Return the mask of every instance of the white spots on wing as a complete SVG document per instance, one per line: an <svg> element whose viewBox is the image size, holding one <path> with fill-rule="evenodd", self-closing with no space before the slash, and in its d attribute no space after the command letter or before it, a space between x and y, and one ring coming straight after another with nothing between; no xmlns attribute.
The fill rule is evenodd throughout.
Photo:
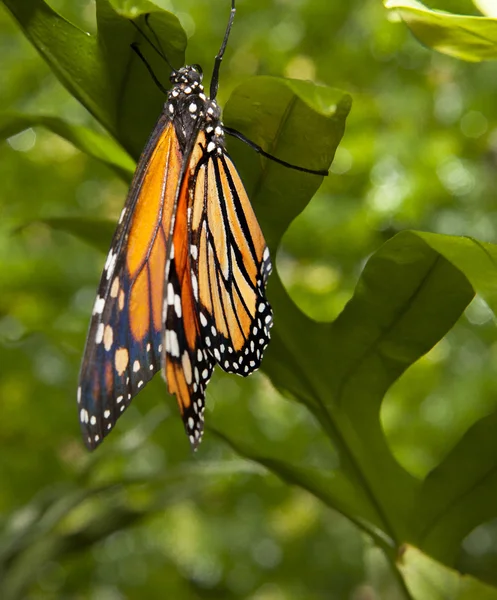
<svg viewBox="0 0 497 600"><path fill-rule="evenodd" d="M209 336L206 336L205 338L205 342L208 347L212 346L211 345L211 341Z"/></svg>
<svg viewBox="0 0 497 600"><path fill-rule="evenodd" d="M107 280L109 280L113 274L117 258L117 252L115 253L111 250L107 258L104 268L106 275Z"/></svg>
<svg viewBox="0 0 497 600"><path fill-rule="evenodd" d="M206 99L206 97L204 93L200 93L199 96L199 98L205 101Z"/></svg>
<svg viewBox="0 0 497 600"><path fill-rule="evenodd" d="M112 284L110 292L110 296L115 299L118 295L119 291L119 277L115 277L115 278Z"/></svg>
<svg viewBox="0 0 497 600"><path fill-rule="evenodd" d="M135 360L133 364L133 372L137 373L140 369L140 362L137 360Z"/></svg>
<svg viewBox="0 0 497 600"><path fill-rule="evenodd" d="M209 107L207 111L207 112L209 115L213 115L214 113L214 109L211 107Z"/></svg>
<svg viewBox="0 0 497 600"><path fill-rule="evenodd" d="M179 344L177 334L174 330L166 330L165 339L165 344L167 353L168 352L173 356L179 358L180 354L179 349Z"/></svg>
<svg viewBox="0 0 497 600"><path fill-rule="evenodd" d="M107 419L109 418L111 413L110 414L110 410L105 410L104 413L104 418Z"/></svg>
<svg viewBox="0 0 497 600"><path fill-rule="evenodd" d="M171 242L170 251L169 259L172 260L174 258L175 252L174 243Z"/></svg>
<svg viewBox="0 0 497 600"><path fill-rule="evenodd" d="M196 245L192 244L190 247L190 253L193 259L196 260L197 260L198 254L198 249Z"/></svg>
<svg viewBox="0 0 497 600"><path fill-rule="evenodd" d="M176 314L178 318L181 318L182 314L182 311L181 300L180 296L176 294L174 298L174 306Z"/></svg>
<svg viewBox="0 0 497 600"><path fill-rule="evenodd" d="M170 307L171 306L174 304L174 296L175 296L174 292L174 288L172 284L173 283L168 283L167 290L167 303Z"/></svg>
<svg viewBox="0 0 497 600"><path fill-rule="evenodd" d="M183 371L187 385L191 385L192 381L192 368L191 361L189 355L187 351L185 351L182 356L182 365Z"/></svg>
<svg viewBox="0 0 497 600"><path fill-rule="evenodd" d="M80 419L81 423L86 424L89 422L89 415L87 410L85 409L81 409L80 414Z"/></svg>
<svg viewBox="0 0 497 600"><path fill-rule="evenodd" d="M93 312L94 315L98 314L102 314L105 304L105 299L100 297L101 296L97 296L96 300L94 305Z"/></svg>
<svg viewBox="0 0 497 600"><path fill-rule="evenodd" d="M191 281L194 297L198 302L198 284L197 279L192 270L191 273Z"/></svg>
<svg viewBox="0 0 497 600"><path fill-rule="evenodd" d="M200 363L203 359L203 355L201 349L198 349L197 352L197 359Z"/></svg>
<svg viewBox="0 0 497 600"><path fill-rule="evenodd" d="M266 306L262 301L259 305L258 309L261 313L265 311Z"/></svg>
<svg viewBox="0 0 497 600"><path fill-rule="evenodd" d="M143 380L140 380L138 383L137 387L140 388L142 387L144 383Z"/></svg>
<svg viewBox="0 0 497 600"><path fill-rule="evenodd" d="M152 364L150 364L149 369L151 371L153 371L154 367L154 365Z"/></svg>
<svg viewBox="0 0 497 600"><path fill-rule="evenodd" d="M266 247L263 254L263 260L265 261L269 260L270 256L269 249Z"/></svg>
<svg viewBox="0 0 497 600"><path fill-rule="evenodd" d="M213 152L216 148L216 144L215 143L211 141L207 146L207 152L209 153Z"/></svg>
<svg viewBox="0 0 497 600"><path fill-rule="evenodd" d="M114 358L115 368L119 376L123 374L127 367L129 362L129 354L127 348L122 347L117 349Z"/></svg>
<svg viewBox="0 0 497 600"><path fill-rule="evenodd" d="M217 348L215 348L214 351L214 355L217 361L219 362L221 359L220 354Z"/></svg>
<svg viewBox="0 0 497 600"><path fill-rule="evenodd" d="M174 90L172 90L171 94L173 97L177 97L179 93L175 88Z"/></svg>
<svg viewBox="0 0 497 600"><path fill-rule="evenodd" d="M120 404L123 400L123 396L121 395L117 397L116 402L118 404Z"/></svg>
<svg viewBox="0 0 497 600"><path fill-rule="evenodd" d="M151 348L151 344L149 343L148 342L146 348L147 352L150 352Z"/></svg>
<svg viewBox="0 0 497 600"><path fill-rule="evenodd" d="M97 420L95 416L92 416L90 419L90 424L94 426L95 425L96 425Z"/></svg>
<svg viewBox="0 0 497 600"><path fill-rule="evenodd" d="M197 106L195 103L191 103L189 106L189 111L190 113L194 113L196 112L198 107Z"/></svg>
<svg viewBox="0 0 497 600"><path fill-rule="evenodd" d="M98 326L97 331L95 337L95 342L96 344L100 344L102 342L104 334L104 324L102 323L101 322Z"/></svg>
<svg viewBox="0 0 497 600"><path fill-rule="evenodd" d="M106 325L108 326L105 326L103 339L104 343L104 347L107 352L111 349L113 342L113 331L111 325Z"/></svg>
<svg viewBox="0 0 497 600"><path fill-rule="evenodd" d="M158 347L158 352L161 353L162 351L162 345L161 343Z"/></svg>
<svg viewBox="0 0 497 600"><path fill-rule="evenodd" d="M168 108L170 114L174 114L174 105L171 103L169 103Z"/></svg>
<svg viewBox="0 0 497 600"><path fill-rule="evenodd" d="M214 337L218 334L217 333L216 329L213 324L211 327L211 332Z"/></svg>
<svg viewBox="0 0 497 600"><path fill-rule="evenodd" d="M207 369L204 369L202 372L202 377L204 380L208 379L209 375L209 373Z"/></svg>
<svg viewBox="0 0 497 600"><path fill-rule="evenodd" d="M81 387L78 387L77 394L77 401L79 405L81 402L81 396L82 392Z"/></svg>
<svg viewBox="0 0 497 600"><path fill-rule="evenodd" d="M200 321L203 327L206 327L208 323L206 318L204 314L201 311L200 313Z"/></svg>
<svg viewBox="0 0 497 600"><path fill-rule="evenodd" d="M94 436L94 441L97 442L101 439L100 438L98 434Z"/></svg>
<svg viewBox="0 0 497 600"><path fill-rule="evenodd" d="M199 382L199 371L197 367L195 367L194 370L194 377L196 382Z"/></svg>
<svg viewBox="0 0 497 600"><path fill-rule="evenodd" d="M214 131L216 136L222 136L223 134L223 130L220 126L216 126L215 130Z"/></svg>
<svg viewBox="0 0 497 600"><path fill-rule="evenodd" d="M205 130L206 132L207 133L212 133L214 129L212 126L208 126L208 128L207 126Z"/></svg>

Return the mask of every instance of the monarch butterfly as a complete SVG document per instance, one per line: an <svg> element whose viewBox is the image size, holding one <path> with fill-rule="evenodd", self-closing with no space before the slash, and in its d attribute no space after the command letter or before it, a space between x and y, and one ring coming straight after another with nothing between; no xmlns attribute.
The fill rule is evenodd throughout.
<svg viewBox="0 0 497 600"><path fill-rule="evenodd" d="M175 394L191 445L195 450L202 439L206 388L216 363L227 372L247 376L259 367L270 336L272 311L265 295L266 282L271 270L269 251L237 170L225 149L224 134L228 133L246 142L263 155L292 168L321 175L328 174L291 165L271 156L238 132L222 125L220 107L216 101L220 66L234 19L236 3L232 0L230 17L221 47L215 59L209 98L204 92L201 69L197 64L172 70L164 108L140 158L106 261L94 307L81 368L77 399L83 438L89 449L97 447L135 396L159 369L163 369L170 393ZM135 48L156 81L160 85L139 50Z"/></svg>

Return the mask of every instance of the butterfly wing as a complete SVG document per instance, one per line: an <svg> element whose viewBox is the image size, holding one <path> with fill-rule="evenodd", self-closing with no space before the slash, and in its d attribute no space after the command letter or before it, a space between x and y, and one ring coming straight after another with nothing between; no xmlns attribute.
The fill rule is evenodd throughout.
<svg viewBox="0 0 497 600"><path fill-rule="evenodd" d="M265 287L271 268L269 251L239 175L229 156L224 152L220 154L210 154L199 170L196 179L194 203L192 214L192 233L191 252L194 265L193 269L199 280L199 300L198 307L201 330L210 354L225 371L247 376L260 366L264 350L269 342L272 323L272 311L265 295Z"/></svg>
<svg viewBox="0 0 497 600"><path fill-rule="evenodd" d="M164 114L159 120L139 162L119 224L113 239L99 287L89 331L80 376L78 398L80 422L85 442L90 449L95 448L109 432L132 399L162 366L162 312L166 255L177 191L178 180L181 176L182 154L173 123Z"/></svg>
<svg viewBox="0 0 497 600"><path fill-rule="evenodd" d="M205 404L205 389L212 374L215 362L208 352L200 327L198 308L198 278L194 271L189 251L191 235L190 227L192 184L197 166L202 159L205 135L201 130L196 139L178 196L178 201L171 241L171 248L166 269L167 288L164 300L164 317L165 375L169 392L176 395L180 410L192 447L196 449L201 440L203 429L203 416Z"/></svg>
<svg viewBox="0 0 497 600"><path fill-rule="evenodd" d="M269 252L240 178L230 158L223 152L208 153L205 135L201 130L194 146L179 196L172 238L173 252L166 268L167 290L164 306L165 324L165 373L169 391L176 395L189 439L195 450L201 440L204 420L205 388L217 362L224 370L247 376L259 367L263 352L269 341L269 330L272 324L272 310L265 296L265 285L271 270Z"/></svg>

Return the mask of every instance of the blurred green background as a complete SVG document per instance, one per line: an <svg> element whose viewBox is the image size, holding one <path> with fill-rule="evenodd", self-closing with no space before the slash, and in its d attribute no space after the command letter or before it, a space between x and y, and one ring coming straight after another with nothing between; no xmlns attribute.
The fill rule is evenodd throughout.
<svg viewBox="0 0 497 600"><path fill-rule="evenodd" d="M289 488L260 468L242 462L209 432L197 455L191 455L175 405L159 376L141 393L96 454L89 456L80 439L75 396L77 376L91 310L105 256L71 236L36 221L61 215L118 219L127 190L111 171L50 132L31 128L0 144L0 496L1 552L50 504L55 516L65 514L75 491L104 486L63 519L64 547L56 537L41 537L18 566L21 582L28 567L33 584L26 593L32 598L164 598L245 598L256 600L347 598L358 600L398 597L394 582L378 554L350 523L302 491ZM497 200L494 187L497 155L497 64L466 64L422 48L403 25L392 21L379 0L330 1L326 0L238 0L235 26L222 68L219 100L222 106L236 85L255 74L308 79L351 92L354 104L330 174L307 209L291 226L275 261L293 300L311 317L324 321L334 320L350 297L367 256L398 231L409 228L474 237L497 243ZM497 409L497 344L492 314L482 301L476 298L452 332L399 380L383 402L383 424L392 449L400 463L416 476L423 477L472 423ZM7 11L0 6L0 113L13 110L58 115L77 123L92 124L93 120L58 82L15 25ZM296 428L315 426L302 407L284 400L261 373L245 380L217 374L206 395L210 409L229 410L236 428L236 405L244 405L264 423L271 442L290 449ZM208 73L223 33L229 9L228 0L156 0L158 5L177 14L189 37L186 61L200 63ZM477 528L464 543L458 567L497 584L497 522ZM85 30L94 31L94 3L90 0L51 0L48 4ZM476 15L471 1L439 1L437 7ZM136 482L105 488L105 481L121 477ZM49 528L50 514L39 522Z"/></svg>

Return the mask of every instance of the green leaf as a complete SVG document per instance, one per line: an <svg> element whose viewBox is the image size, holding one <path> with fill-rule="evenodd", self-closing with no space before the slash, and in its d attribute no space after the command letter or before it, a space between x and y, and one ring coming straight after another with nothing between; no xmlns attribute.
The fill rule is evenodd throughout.
<svg viewBox="0 0 497 600"><path fill-rule="evenodd" d="M398 561L399 568L405 579L408 588L414 600L497 600L497 590L480 582L469 576L458 573L436 562L413 546L404 546Z"/></svg>
<svg viewBox="0 0 497 600"><path fill-rule="evenodd" d="M497 509L493 500L497 491L495 426L497 422L497 416L493 414L481 420L471 427L443 461L428 476L423 485L418 504L418 531L417 544L436 558L448 564L453 564L461 541L478 525L497 516ZM486 301L495 314L497 313L497 246L466 237L461 238L424 233L417 234L446 258L465 275L475 291Z"/></svg>
<svg viewBox="0 0 497 600"><path fill-rule="evenodd" d="M426 8L423 4L414 0L384 0L384 4L387 9L394 11L401 17L421 43L440 52L456 58L472 62L476 62L497 58L497 19L484 17L458 15Z"/></svg>
<svg viewBox="0 0 497 600"><path fill-rule="evenodd" d="M129 46L134 42L139 42L143 45L144 40L128 20L134 19L144 32L146 28L142 14L151 13L150 23L162 41L165 53L172 64L183 65L186 37L176 17L145 0L135 0L131 5L124 1L97 0L97 35L91 35L78 29L59 15L42 0L2 0L18 22L27 37L49 65L60 81L121 144L136 160L163 106L164 96L150 81L150 74ZM148 47L143 51L158 77L167 82L169 67Z"/></svg>
<svg viewBox="0 0 497 600"><path fill-rule="evenodd" d="M375 448L374 457L378 468L378 449L381 445L379 430L374 427L381 397L394 377L405 369L403 362L411 364L434 344L452 324L476 290L493 309L497 311L497 246L471 239L418 232L404 232L386 243L370 260L366 266L353 298L333 327L343 329L344 339L334 345L340 349L333 366L347 376L338 382L338 402L349 415L359 439L365 440L365 450ZM415 511L413 515L404 514L411 524L407 536L414 536L421 548L440 560L452 564L461 541L475 526L497 515L492 499L497 491L495 472L495 415L478 422L464 437L449 456L429 475L413 504ZM362 358L357 357L354 348L359 340L363 347ZM398 497L388 514L396 514L400 506ZM385 489L394 481L393 477L382 477ZM381 473L385 474L385 466L381 464Z"/></svg>
<svg viewBox="0 0 497 600"><path fill-rule="evenodd" d="M497 492L497 414L492 414L476 423L463 437L440 465L430 473L424 483L420 496L419 512L420 526L419 544L433 557L448 564L454 564L461 541L477 526L497 516L497 510L495 499Z"/></svg>
<svg viewBox="0 0 497 600"><path fill-rule="evenodd" d="M135 168L135 162L112 138L82 126L71 124L61 118L50 116L14 113L0 115L0 138L8 138L30 127L41 126L60 136L88 155L106 164L117 173L119 177L125 181L130 181Z"/></svg>

